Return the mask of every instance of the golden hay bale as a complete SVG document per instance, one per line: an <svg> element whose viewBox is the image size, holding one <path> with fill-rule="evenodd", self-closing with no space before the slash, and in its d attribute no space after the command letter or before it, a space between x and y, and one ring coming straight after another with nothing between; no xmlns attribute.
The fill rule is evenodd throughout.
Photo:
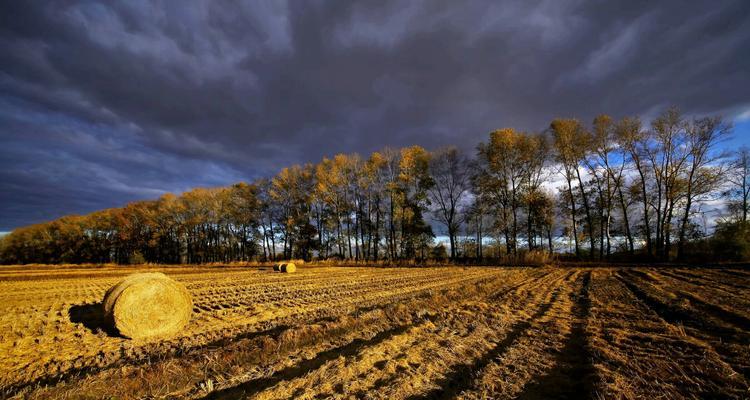
<svg viewBox="0 0 750 400"><path fill-rule="evenodd" d="M121 335L135 339L145 339L171 336L177 333L189 322L192 311L192 302L190 294L183 285L161 273L138 273L127 277L107 291L103 303L105 317Z"/></svg>
<svg viewBox="0 0 750 400"><path fill-rule="evenodd" d="M285 273L293 273L296 271L296 267L294 263L284 263L283 265L282 263L280 270Z"/></svg>

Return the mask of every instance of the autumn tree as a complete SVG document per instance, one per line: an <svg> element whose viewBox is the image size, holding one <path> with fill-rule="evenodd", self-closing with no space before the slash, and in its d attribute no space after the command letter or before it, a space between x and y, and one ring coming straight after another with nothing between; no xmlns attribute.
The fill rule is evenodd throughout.
<svg viewBox="0 0 750 400"><path fill-rule="evenodd" d="M530 248L542 247L536 244L536 238L546 241L548 251L551 255L554 251L553 236L553 232L555 228L555 199L553 195L544 189L539 188L535 188L525 192L523 201L527 209L527 234Z"/></svg>
<svg viewBox="0 0 750 400"><path fill-rule="evenodd" d="M477 187L474 189L474 195L472 201L466 210L464 218L468 234L473 234L472 245L474 252L474 258L481 261L485 256L483 246L484 238L488 230L488 220L490 212L490 203L489 196ZM476 185L480 184L477 171L471 181Z"/></svg>
<svg viewBox="0 0 750 400"><path fill-rule="evenodd" d="M544 183L549 179L548 165L551 157L551 149L546 134L528 134L522 144L523 159L522 176L522 197L521 201L526 211L526 234L529 251L542 245L537 243L536 239L546 237L550 251L552 251L551 236L554 223L554 201L543 187Z"/></svg>
<svg viewBox="0 0 750 400"><path fill-rule="evenodd" d="M717 145L732 129L718 117L686 118L677 109L668 109L644 127L639 118L627 117L616 121L606 115L596 116L590 130L574 119L555 119L543 136L505 128L490 133L488 142L478 145L476 158L470 159L452 147L430 152L419 146L378 151L363 159L358 154L339 154L315 164L289 166L270 178L218 188L197 188L178 195L166 194L155 200L144 200L82 216L72 215L16 229L0 241L0 262L7 263L142 263L197 263L304 258L391 261L444 256L441 246L432 246L434 234L424 215L429 212L448 231L451 258L516 258L525 239L528 249L554 251L556 234L573 237L576 256L582 256L579 240L589 240L589 257L613 255L613 244L622 234L629 255L641 250L648 256L666 260L684 258L688 242L702 235L696 220L705 205L723 192L729 199L729 208L737 220L746 221L750 202L750 151L742 148L727 165ZM565 182L554 197L548 189L558 169ZM721 236L731 234L733 228L728 222L719 227Z"/></svg>
<svg viewBox="0 0 750 400"><path fill-rule="evenodd" d="M423 216L430 204L428 194L434 183L429 171L430 153L418 145L401 149L400 154L398 181L398 191L400 198L401 235L403 243L401 258L413 258L418 255L424 260L427 248L434 236L431 228L425 221Z"/></svg>
<svg viewBox="0 0 750 400"><path fill-rule="evenodd" d="M271 180L267 178L260 178L255 184L258 189L259 215L259 225L261 230L262 240L262 245L264 254L263 259L266 260L277 260L276 249L276 233L278 229L278 224L276 223L280 218L280 207L273 199L271 195Z"/></svg>
<svg viewBox="0 0 750 400"><path fill-rule="evenodd" d="M491 132L489 142L478 145L478 166L475 182L477 189L485 198L498 207L498 211L495 215L495 226L503 235L507 254L516 254L518 249L518 238L523 229L521 224L524 210L526 211L526 236L529 249L534 246L536 234L534 230L536 226L535 220L541 220L535 213L536 209L533 204L540 193L540 189L546 175L544 170L549 154L546 140L543 136L525 133L507 128Z"/></svg>
<svg viewBox="0 0 750 400"><path fill-rule="evenodd" d="M270 197L279 207L279 224L283 242L283 251L284 258L289 259L295 256L305 259L310 259L316 244L315 238L317 234L315 227L310 223L310 206L311 194L314 189L314 167L309 164L304 166L296 165L284 169L271 180Z"/></svg>
<svg viewBox="0 0 750 400"><path fill-rule="evenodd" d="M587 144L586 131L579 121L574 119L557 119L551 122L550 128L553 138L556 159L561 167L561 171L566 183L567 197L570 202L570 218L575 247L576 256L580 256L580 250L578 238L577 207L573 184L576 179L586 214L586 218L590 243L590 256L593 256L595 246L594 241L593 224L587 195L580 172L580 165L586 153Z"/></svg>
<svg viewBox="0 0 750 400"><path fill-rule="evenodd" d="M228 260L236 260L249 261L256 253L257 237L257 232L260 225L260 214L261 206L258 197L258 188L254 185L241 182L230 187L226 194L226 214L230 229L236 238L237 248L234 253L229 255Z"/></svg>
<svg viewBox="0 0 750 400"><path fill-rule="evenodd" d="M367 242L365 246L365 258L378 262L380 249L382 235L381 232L384 227L384 206L387 195L387 184L383 172L387 166L387 161L380 152L374 152L365 163L361 170L358 181L360 192L366 201L365 218L363 218L362 229L366 230L366 234Z"/></svg>
<svg viewBox="0 0 750 400"><path fill-rule="evenodd" d="M324 158L316 167L316 188L315 192L322 202L325 208L324 209L325 214L328 218L323 217L333 223L330 229L335 233L334 240L338 251L338 255L345 259L346 255L348 233L344 231L344 223L348 224L349 214L350 208L348 192L349 186L347 169L349 168L347 155L340 154L331 159ZM351 241L349 241L349 255L351 255ZM326 249L330 248L330 243L326 242Z"/></svg>

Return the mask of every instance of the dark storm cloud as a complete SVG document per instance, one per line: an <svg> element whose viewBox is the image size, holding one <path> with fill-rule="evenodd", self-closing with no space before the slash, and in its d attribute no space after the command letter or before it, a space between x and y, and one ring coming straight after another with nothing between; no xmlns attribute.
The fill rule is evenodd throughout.
<svg viewBox="0 0 750 400"><path fill-rule="evenodd" d="M456 144L469 150L492 129L507 126L531 130L542 130L553 116L571 116L589 120L597 113L650 115L673 103L689 113L722 113L730 118L749 110L750 3L743 1L709 2L464 2L410 1L376 2L189 2L164 2L107 2L3 2L0 15L0 231L78 211L85 212L195 186L218 185L269 174L293 162L315 161L338 152L368 152L387 146Z"/></svg>

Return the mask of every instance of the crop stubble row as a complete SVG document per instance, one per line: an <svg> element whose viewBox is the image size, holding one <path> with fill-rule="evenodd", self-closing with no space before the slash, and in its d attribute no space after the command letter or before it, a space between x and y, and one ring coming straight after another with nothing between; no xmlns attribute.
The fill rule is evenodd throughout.
<svg viewBox="0 0 750 400"><path fill-rule="evenodd" d="M246 291L241 278L223 286L225 296L239 301L222 303L225 307L201 309L199 305L210 303L201 292L201 285L213 285L212 276L195 279L175 275L176 279L183 280L194 293L197 312L184 334L174 340L152 344L136 344L86 327L84 323L71 322L70 310L77 308L96 308L95 300L100 298L110 282L105 283L85 281L53 281L62 288L78 285L88 288L95 287L100 293L77 292L78 298L72 296L60 301L47 301L46 292L42 292L36 302L33 290L26 289L27 281L20 281L18 292L26 296L11 303L3 303L6 312L0 317L0 353L6 354L0 365L3 386L18 384L12 379L34 381L46 375L62 374L68 369L100 368L120 359L134 359L146 357L158 357L163 353L205 344L220 338L271 328L274 324L304 322L304 317L318 318L340 314L365 305L374 305L404 296L409 296L440 288L477 280L490 274L481 270L446 275L444 270L435 272L415 270L393 274L374 272L372 278L357 277L350 271L335 269L330 274L338 277L338 281L314 283L320 277L329 280L325 271L314 271L280 283L278 276L256 272L257 279L268 282L269 291L277 293L267 298L261 289L247 292L243 296L236 293ZM213 287L207 297L222 298ZM282 302L289 299L296 303L289 305ZM253 310L241 307L240 303L249 305ZM303 286L307 289L295 290L295 286Z"/></svg>
<svg viewBox="0 0 750 400"><path fill-rule="evenodd" d="M745 272L732 270L594 269L542 269L454 268L377 270L332 268L309 271L290 277L254 271L210 272L177 276L196 296L196 317L184 336L169 342L135 347L121 340L87 332L88 341L121 350L100 365L88 363L97 356L78 355L82 377L65 379L49 388L6 386L35 398L64 397L84 393L106 393L119 381L117 397L237 398L309 398L349 396L373 398L547 398L551 396L621 398L639 398L659 395L688 398L742 398L748 394L749 335L742 316L747 314L747 294L737 290L750 282ZM53 287L39 296L39 303L26 310L28 317L46 318L75 301L49 302ZM55 280L61 289L80 296L86 302L112 280L77 282L84 290L70 290L75 281ZM41 374L26 375L31 384L56 371L44 368ZM22 372L41 368L33 362L19 367ZM21 297L33 294L20 279ZM52 344L58 350L65 344Z"/></svg>

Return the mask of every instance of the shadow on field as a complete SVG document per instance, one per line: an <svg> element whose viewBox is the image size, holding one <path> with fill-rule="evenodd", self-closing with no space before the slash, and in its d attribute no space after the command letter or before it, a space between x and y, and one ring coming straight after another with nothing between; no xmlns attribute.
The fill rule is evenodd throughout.
<svg viewBox="0 0 750 400"><path fill-rule="evenodd" d="M540 318L550 310L557 299L559 292L555 291L550 301L543 305L527 320L520 321L514 324L503 340L495 344L495 346L481 357L472 363L458 365L438 383L439 387L427 393L408 397L407 400L437 400L450 399L454 398L463 391L471 388L478 373L500 356L530 328L533 321Z"/></svg>
<svg viewBox="0 0 750 400"><path fill-rule="evenodd" d="M70 321L77 324L81 324L93 333L103 332L109 336L116 337L120 336L118 332L107 323L104 315L103 304L101 303L92 303L94 304L73 305L68 311Z"/></svg>
<svg viewBox="0 0 750 400"><path fill-rule="evenodd" d="M517 398L521 399L593 399L593 378L595 371L592 363L586 330L587 321L590 315L590 309L591 305L588 292L590 283L591 271L584 276L581 292L577 296L572 312L576 318L566 343L556 358L555 367L545 375L527 385Z"/></svg>
<svg viewBox="0 0 750 400"><path fill-rule="evenodd" d="M402 325L379 333L369 339L356 339L346 345L319 353L315 358L302 361L299 363L276 372L272 375L268 377L251 380L235 386L209 393L204 399L227 399L248 398L282 381L295 379L319 368L329 361L342 357L351 357L355 355L365 348L376 345L390 338L406 331L412 325Z"/></svg>

